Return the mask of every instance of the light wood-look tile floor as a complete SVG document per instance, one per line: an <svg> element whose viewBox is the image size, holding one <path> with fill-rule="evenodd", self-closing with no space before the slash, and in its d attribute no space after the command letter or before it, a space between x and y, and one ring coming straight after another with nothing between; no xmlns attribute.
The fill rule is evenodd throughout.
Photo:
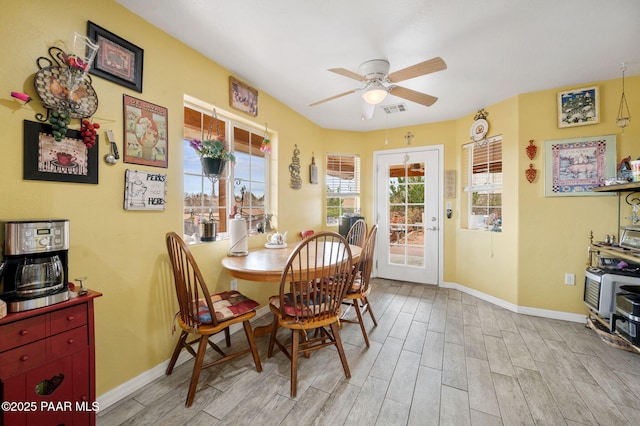
<svg viewBox="0 0 640 426"><path fill-rule="evenodd" d="M374 279L371 299L378 321L376 328L367 316L371 346L367 350L357 324L344 324L341 333L352 375L350 379L345 378L335 348L325 348L300 361L297 398L291 400L289 392L289 362L278 350L271 359L266 357L268 337L257 338L263 367L262 373L256 372L250 355L202 372L193 406L185 409L184 404L193 361L184 362L172 375L160 378L98 414L97 426L120 425L375 425L640 425L640 355L611 347L582 324L517 314L455 290L380 279ZM246 340L240 331L232 336L233 345L246 346ZM269 314L259 320L260 325L269 322Z"/></svg>

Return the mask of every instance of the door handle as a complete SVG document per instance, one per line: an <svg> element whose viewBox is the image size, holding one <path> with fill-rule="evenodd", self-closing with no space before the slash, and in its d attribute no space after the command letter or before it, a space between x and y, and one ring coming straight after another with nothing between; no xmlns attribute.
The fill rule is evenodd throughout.
<svg viewBox="0 0 640 426"><path fill-rule="evenodd" d="M436 226L431 226L433 227L427 227L424 229L434 231L438 229Z"/></svg>

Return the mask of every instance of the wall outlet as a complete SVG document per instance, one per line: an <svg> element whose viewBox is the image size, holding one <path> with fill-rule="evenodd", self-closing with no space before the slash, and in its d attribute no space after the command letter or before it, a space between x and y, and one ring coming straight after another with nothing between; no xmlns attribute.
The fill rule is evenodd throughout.
<svg viewBox="0 0 640 426"><path fill-rule="evenodd" d="M236 290L237 292L237 281L236 279L232 279L230 283L230 290Z"/></svg>
<svg viewBox="0 0 640 426"><path fill-rule="evenodd" d="M567 273L565 275L565 284L570 285L575 285L575 274Z"/></svg>

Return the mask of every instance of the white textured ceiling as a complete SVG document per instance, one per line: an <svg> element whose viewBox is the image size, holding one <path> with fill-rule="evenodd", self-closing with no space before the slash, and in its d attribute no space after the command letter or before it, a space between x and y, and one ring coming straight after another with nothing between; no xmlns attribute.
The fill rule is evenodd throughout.
<svg viewBox="0 0 640 426"><path fill-rule="evenodd" d="M621 64L626 63L626 76L640 75L640 0L269 0L116 0L121 4L154 25L208 57L248 84L268 94L323 128L366 131L456 119L518 94L567 86L574 86L621 77ZM330 68L344 68L356 72L360 64L371 59L388 59L391 72L437 56L442 57L448 66L446 70L405 81L398 85L439 97L434 106L427 107L390 95L381 105L405 103L407 112L388 114L378 107L371 120L361 121L362 98L356 93L313 107L308 104L361 86L360 82L326 71Z"/></svg>

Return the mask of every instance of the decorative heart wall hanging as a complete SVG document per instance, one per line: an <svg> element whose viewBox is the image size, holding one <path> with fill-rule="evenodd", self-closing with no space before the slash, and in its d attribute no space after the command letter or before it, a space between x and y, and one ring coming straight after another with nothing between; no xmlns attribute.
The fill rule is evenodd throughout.
<svg viewBox="0 0 640 426"><path fill-rule="evenodd" d="M529 183L533 183L537 175L537 171L534 167L532 163L530 163L529 168L526 170L525 171L526 177Z"/></svg>
<svg viewBox="0 0 640 426"><path fill-rule="evenodd" d="M537 151L537 147L534 143L534 140L529 140L529 146L526 147L526 151L527 155L530 160L533 160L536 155Z"/></svg>

